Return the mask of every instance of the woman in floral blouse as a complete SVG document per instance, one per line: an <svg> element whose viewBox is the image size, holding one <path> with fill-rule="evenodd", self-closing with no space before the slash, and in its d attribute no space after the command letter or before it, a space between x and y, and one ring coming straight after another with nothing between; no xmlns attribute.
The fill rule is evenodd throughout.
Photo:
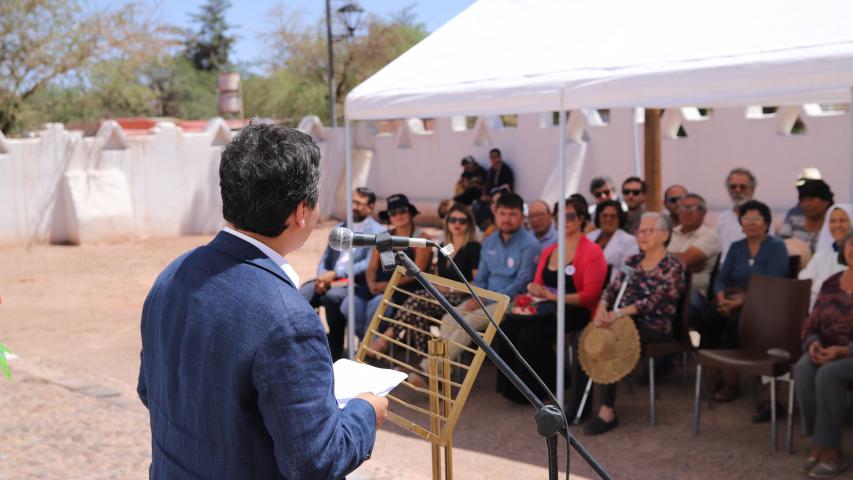
<svg viewBox="0 0 853 480"><path fill-rule="evenodd" d="M628 280L627 286L618 308L614 308L614 303L625 277L625 272L620 272L606 289L593 320L596 325L606 327L621 316L630 316L636 324L642 344L665 341L671 338L673 322L676 313L678 300L685 287L685 271L680 261L665 250L672 233L672 225L668 217L655 212L646 212L642 217L636 235L641 253L626 260L626 267L636 270ZM594 435L604 433L619 425L614 411L616 384L604 386L604 400L597 417L584 427L585 433Z"/></svg>
<svg viewBox="0 0 853 480"><path fill-rule="evenodd" d="M804 326L802 334L804 351L808 354L802 356L795 367L795 384L802 415L803 428L807 435L813 435L813 448L801 471L813 478L834 478L849 466L841 455L841 443L848 386L853 380L853 233L849 233L840 243L839 262L847 266L846 270L832 275L823 283L812 311Z"/></svg>

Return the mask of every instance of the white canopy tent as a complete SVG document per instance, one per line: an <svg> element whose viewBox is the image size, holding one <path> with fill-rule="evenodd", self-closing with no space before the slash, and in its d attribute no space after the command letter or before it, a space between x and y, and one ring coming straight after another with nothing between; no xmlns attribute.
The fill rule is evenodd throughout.
<svg viewBox="0 0 853 480"><path fill-rule="evenodd" d="M345 110L348 143L350 121L419 117L535 113L587 108L659 108L689 106L716 107L750 105L796 105L806 103L850 102L853 83L853 3L848 0L817 0L809 3L796 0L657 0L651 3L628 0L480 0L357 87L346 97ZM565 198L565 115L559 115L561 198ZM557 396L563 404L563 335L558 334ZM561 244L564 237L564 208L561 204L558 224ZM558 304L558 333L564 331L564 308ZM350 151L347 144L347 185L352 189ZM559 296L565 291L563 276L559 276ZM850 191L853 196L853 171L851 167ZM559 264L565 264L561 247Z"/></svg>

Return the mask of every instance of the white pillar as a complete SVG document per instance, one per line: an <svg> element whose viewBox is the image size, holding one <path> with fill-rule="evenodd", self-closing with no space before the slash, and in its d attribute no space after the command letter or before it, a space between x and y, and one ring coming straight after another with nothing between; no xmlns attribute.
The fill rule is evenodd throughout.
<svg viewBox="0 0 853 480"><path fill-rule="evenodd" d="M559 169L560 195L558 201L557 217L558 229L558 250L557 301L557 328L556 337L557 361L556 396L559 405L562 409L564 405L565 333L565 304L563 300L565 295L565 277L563 273L565 262L565 253L564 249L565 237L565 221L566 175L566 135L565 112L561 110L559 117Z"/></svg>
<svg viewBox="0 0 853 480"><path fill-rule="evenodd" d="M354 348L355 342L355 319L354 286L355 280L353 259L353 255L349 255L347 266L347 274L348 278L347 287L348 292L347 301L347 332L348 354L350 360L354 359L356 352ZM346 207L347 227L352 228L353 223L352 200L352 159L351 136L351 124L349 118L345 116L345 142L346 184L347 188L346 199Z"/></svg>
<svg viewBox="0 0 853 480"><path fill-rule="evenodd" d="M853 204L853 88L851 88L851 94L847 109L849 132L849 159L850 157L849 166L849 186L848 197Z"/></svg>

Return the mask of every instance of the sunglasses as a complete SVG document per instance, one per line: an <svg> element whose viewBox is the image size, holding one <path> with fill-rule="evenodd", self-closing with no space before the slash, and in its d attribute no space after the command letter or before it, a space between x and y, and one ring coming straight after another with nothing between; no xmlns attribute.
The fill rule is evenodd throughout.
<svg viewBox="0 0 853 480"><path fill-rule="evenodd" d="M468 223L468 219L464 217L448 217L447 219L447 223L450 224L454 224L467 225Z"/></svg>
<svg viewBox="0 0 853 480"><path fill-rule="evenodd" d="M634 196L638 196L643 193L641 189L623 189L622 192L623 196L627 196L630 195Z"/></svg>
<svg viewBox="0 0 853 480"><path fill-rule="evenodd" d="M579 217L577 213L573 212L566 212L565 217L566 221L574 221L578 220Z"/></svg>
<svg viewBox="0 0 853 480"><path fill-rule="evenodd" d="M728 184L728 189L732 191L745 191L749 189L749 185L745 184Z"/></svg>
<svg viewBox="0 0 853 480"><path fill-rule="evenodd" d="M611 195L611 191L610 189L607 189L603 190L593 191L593 196L597 198L603 197L607 197Z"/></svg>
<svg viewBox="0 0 853 480"><path fill-rule="evenodd" d="M409 211L408 207L398 207L400 208L393 209L388 211L388 215L392 217L395 216L403 215L404 214L409 213Z"/></svg>
<svg viewBox="0 0 853 480"><path fill-rule="evenodd" d="M689 213L699 211L703 208L699 205L682 205L680 206L679 207L679 211L682 212Z"/></svg>
<svg viewBox="0 0 853 480"><path fill-rule="evenodd" d="M668 197L666 200L667 203L671 203L672 204L677 203L684 197L680 196L671 196L673 197Z"/></svg>

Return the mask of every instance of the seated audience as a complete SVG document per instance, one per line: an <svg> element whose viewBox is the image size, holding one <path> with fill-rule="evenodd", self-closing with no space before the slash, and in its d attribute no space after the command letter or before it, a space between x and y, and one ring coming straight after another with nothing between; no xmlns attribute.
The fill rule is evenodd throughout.
<svg viewBox="0 0 853 480"><path fill-rule="evenodd" d="M500 188L504 188L510 192L514 192L514 174L512 169L503 161L501 151L496 148L490 149L489 157L491 165L487 173L485 188L484 192L491 192L495 189Z"/></svg>
<svg viewBox="0 0 853 480"><path fill-rule="evenodd" d="M355 297L355 309L356 325L362 325L357 331L364 332L379 306L392 275L394 271L385 271L381 268L379 252L374 248L366 271L366 288L357 289ZM415 227L413 219L419 212L415 206L411 204L404 194L396 194L388 197L386 210L379 213L379 218L385 223L390 225L389 233L396 236L417 237L424 238L423 233ZM423 270L428 269L431 258L431 249L408 247L402 250ZM397 286L410 290L417 288L417 280L412 277L402 277ZM398 304L404 300L405 295L396 291L392 298L394 302ZM341 307L341 313L347 315L347 306L346 301Z"/></svg>
<svg viewBox="0 0 853 480"><path fill-rule="evenodd" d="M348 263L352 258L355 283L363 288L366 286L365 275L370 259L370 249L363 248L339 253L327 246L319 262L316 279L306 282L300 289L301 294L315 308L323 305L329 330L327 336L333 361L342 357L344 341L344 332L347 325L346 319L341 312L341 307L347 295L348 290L346 284ZM352 194L352 210L353 226L348 228L346 222L341 222L337 226L346 227L357 233L376 234L384 231L384 227L371 217L376 197L370 189L358 188ZM363 336L367 324L356 324L356 335Z"/></svg>
<svg viewBox="0 0 853 480"><path fill-rule="evenodd" d="M636 238L628 233L623 229L626 219L626 215L617 201L613 200L607 200L598 204L594 217L594 224L597 229L587 234L587 237L602 248L607 262L611 266L612 276L624 266L625 262L630 256L638 254L639 250Z"/></svg>
<svg viewBox="0 0 853 480"><path fill-rule="evenodd" d="M806 180L822 180L821 172L817 168L811 167L807 167L800 170L800 171L795 182L795 187L798 187L804 184ZM786 212L783 223L787 222L788 218L794 215L803 215L803 211L799 201L795 205Z"/></svg>
<svg viewBox="0 0 853 480"><path fill-rule="evenodd" d="M813 437L813 447L801 471L813 478L834 478L846 469L849 463L841 456L842 432L848 404L848 390L853 378L853 234L848 233L839 243L838 260L848 267L843 271L830 276L823 284L814 307L804 325L802 333L804 354L795 366L796 391L802 417L802 427L806 435Z"/></svg>
<svg viewBox="0 0 853 480"><path fill-rule="evenodd" d="M721 262L725 260L728 251L733 242L745 238L739 219L739 207L746 202L752 200L757 184L755 176L748 170L744 168L735 168L730 171L726 179L726 187L731 200L733 207L722 212L717 218L715 226L721 245Z"/></svg>
<svg viewBox="0 0 853 480"><path fill-rule="evenodd" d="M693 272L690 302L690 316L698 315L707 302L706 296L709 288L711 275L720 250L719 238L713 229L704 224L704 219L707 211L705 200L698 194L690 193L683 196L679 206L679 217L682 221L681 225L674 228L672 239L668 247L668 251L678 258L688 271Z"/></svg>
<svg viewBox="0 0 853 480"><path fill-rule="evenodd" d="M834 196L828 185L822 180L805 180L801 185L797 186L799 197L799 205L802 210L802 214L793 214L787 217L778 235L783 239L796 238L805 241L809 246L811 252L815 252L817 244L817 239L822 227L827 210L834 202Z"/></svg>
<svg viewBox="0 0 853 480"><path fill-rule="evenodd" d="M691 319L701 336L701 348L719 348L736 349L740 348L739 335L738 331L741 311L746 299L747 287L752 274L786 277L789 273L788 254L784 242L769 235L772 219L770 210L765 204L755 200L750 200L740 206L739 211L742 228L746 238L733 243L714 281L712 289L714 296L713 302L697 317ZM709 376L714 399L719 402L733 401L739 394L739 376L735 373L728 374L725 379L721 379L718 372L710 371ZM763 406L759 414L764 415L765 410Z"/></svg>
<svg viewBox="0 0 853 480"><path fill-rule="evenodd" d="M540 258L533 282L527 285L527 294L543 301L535 304L535 313L527 315L521 314L510 314L505 317L501 327L521 354L552 391L555 387L556 369L556 355L552 346L556 341L556 311L558 274L565 275L565 332L577 332L584 328L590 320L592 311L598 302L606 275L606 261L600 248L584 236L583 229L589 218L586 202L570 196L565 205L565 239L563 247L565 256L565 267L561 269L558 263L558 244L552 244L544 249ZM513 369L541 399L546 394L498 336L495 347ZM524 404L527 400L503 374L498 373L497 390L507 398ZM582 395L577 395L574 410ZM556 204L554 210L558 211Z"/></svg>
<svg viewBox="0 0 853 480"><path fill-rule="evenodd" d="M818 248L805 268L799 272L799 279L812 279L812 289L811 306L813 306L822 285L825 280L836 273L846 270L847 268L840 260L838 253L840 246L839 242L851 231L851 223L853 219L853 205L847 204L834 204L827 212L818 243ZM821 246L826 240L830 241L829 245Z"/></svg>
<svg viewBox="0 0 853 480"><path fill-rule="evenodd" d="M484 239L492 234L496 230L495 219L495 213L500 197L504 194L509 192L504 188L499 188L491 192L489 203L478 203L481 207L481 212L478 217L477 210L474 210L475 219L482 234L481 238Z"/></svg>
<svg viewBox="0 0 853 480"><path fill-rule="evenodd" d="M529 205L528 222L530 229L543 247L556 243L557 239L557 233L549 206L543 200L536 200Z"/></svg>
<svg viewBox="0 0 853 480"><path fill-rule="evenodd" d="M624 201L627 206L627 221L624 228L627 232L634 235L642 215L645 211L646 188L646 183L641 179L635 176L626 179L622 185L622 193Z"/></svg>
<svg viewBox="0 0 853 480"><path fill-rule="evenodd" d="M667 188L664 193L664 206L669 213L671 221L674 227L678 226L680 223L678 212L679 201L688 193L685 187L676 184Z"/></svg>
<svg viewBox="0 0 853 480"><path fill-rule="evenodd" d="M482 196L486 181L487 171L470 155L465 157L460 161L463 168L463 172L457 182L454 191L454 195L458 195L465 194L478 198Z"/></svg>
<svg viewBox="0 0 853 480"><path fill-rule="evenodd" d="M476 229L471 211L463 205L453 204L444 220L444 235L454 247L454 252L451 256L466 280L473 281L480 258L480 244L476 239ZM404 308L395 314L396 318L428 333L434 324L420 316L409 312L414 311L433 318L441 318L444 314L443 306L411 296L402 303ZM383 333L387 336L402 341L424 352L428 350L427 345L432 336L418 333L393 324ZM462 282L453 269L447 258L439 254L434 273L441 277ZM455 307L469 296L464 292L439 286L438 288ZM375 352L386 352L390 342L378 336L370 346ZM414 294L431 299L430 293L420 288ZM409 339L404 338L407 334L411 335Z"/></svg>
<svg viewBox="0 0 853 480"><path fill-rule="evenodd" d="M519 195L512 193L505 193L497 200L495 212L496 232L483 240L480 258L474 283L478 287L504 294L512 298L526 289L527 284L533 280L541 248L539 243L531 232L523 227L523 200ZM460 345L468 346L471 340L448 313L442 318L441 337L448 340L448 354L451 359L456 359L461 351ZM488 325L488 319L479 313L482 309L474 298L460 304L459 311L474 328L481 331ZM490 314L494 312L495 304L487 305Z"/></svg>
<svg viewBox="0 0 853 480"><path fill-rule="evenodd" d="M656 212L646 212L642 217L636 234L641 253L630 257L625 264L636 271L629 279L619 306L615 308L614 303L622 284L626 279L624 272L619 272L607 288L595 312L594 323L601 327L607 327L620 317L627 316L633 320L638 330L642 344L666 341L671 338L678 300L685 286L685 271L680 261L665 250L671 235L672 227L668 217ZM604 385L604 399L597 416L585 426L584 432L591 435L603 434L619 425L615 410L616 384Z"/></svg>

